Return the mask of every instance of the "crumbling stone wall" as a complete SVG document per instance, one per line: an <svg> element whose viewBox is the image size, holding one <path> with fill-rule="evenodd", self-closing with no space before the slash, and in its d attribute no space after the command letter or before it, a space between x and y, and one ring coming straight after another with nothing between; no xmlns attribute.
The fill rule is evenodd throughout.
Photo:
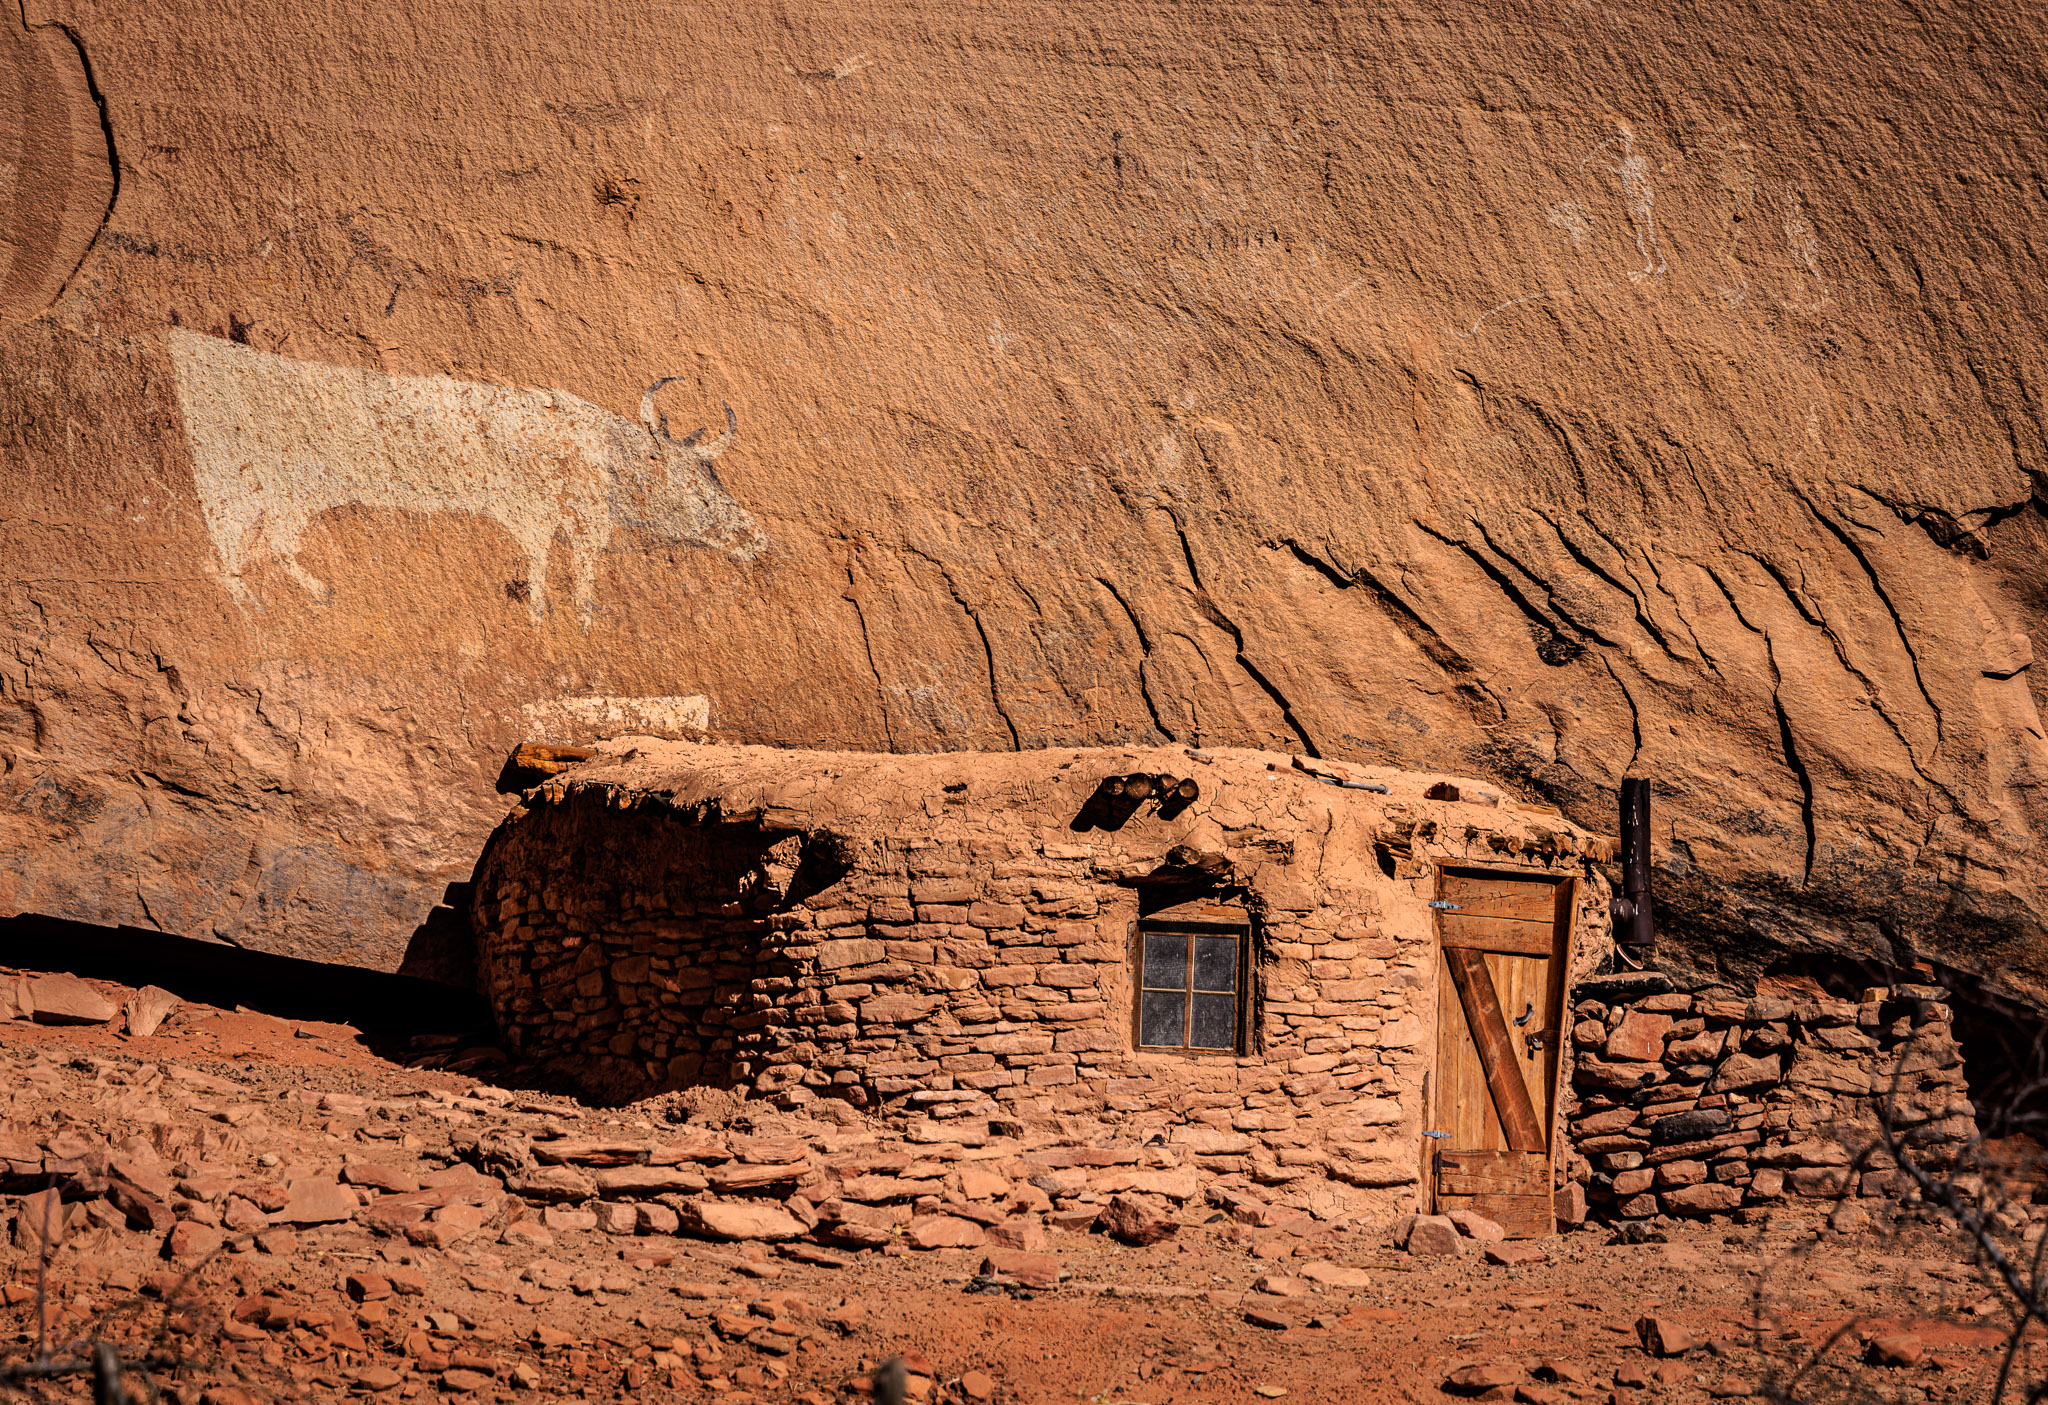
<svg viewBox="0 0 2048 1405"><path fill-rule="evenodd" d="M1405 777L1399 798L1323 784L1261 754L1059 752L1010 757L843 758L800 808L760 789L825 763L758 749L687 748L692 789L661 786L629 766L620 779L582 770L531 792L479 866L476 911L481 975L511 1049L619 1098L708 1082L797 1109L830 1098L909 1124L1032 1123L1159 1144L1178 1166L1277 1187L1316 1182L1322 1193L1391 1212L1420 1185L1422 1087L1433 1057L1437 966L1430 863L1450 861L1582 869L1585 837L1552 820L1533 833L1497 800L1424 800L1435 777ZM1132 932L1141 912L1206 891L1243 905L1255 921L1245 1054L1165 1054L1134 1048ZM1071 826L1098 781L1114 771L1197 771L1203 803L1178 824L1147 813L1110 832ZM1229 861L1209 885L1175 877L1170 855L1194 847ZM1605 942L1605 884L1583 884L1588 945Z"/></svg>
<svg viewBox="0 0 2048 1405"><path fill-rule="evenodd" d="M1889 1156L1874 1147L1883 1113L1926 1165L1943 1166L1974 1133L1973 1114L1944 989L1907 984L1865 991L1862 1001L1833 999L1817 993L1743 995L1726 987L1678 990L1662 977L1582 982L1575 993L1576 1103L1569 1124L1575 1154L1570 1173L1601 1217L1702 1216L1799 1198L1892 1197L1907 1188Z"/></svg>

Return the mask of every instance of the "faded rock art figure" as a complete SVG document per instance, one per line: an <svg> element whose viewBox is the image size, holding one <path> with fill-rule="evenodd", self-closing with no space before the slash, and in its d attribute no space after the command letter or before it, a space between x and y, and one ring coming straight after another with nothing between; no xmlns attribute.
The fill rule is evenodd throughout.
<svg viewBox="0 0 2048 1405"><path fill-rule="evenodd" d="M1643 260L1643 267L1589 286L1545 289L1508 299L1485 311L1465 330L1449 329L1464 340L1476 336L1490 317L1542 299L1589 296L1627 283L1636 284L1663 277L1670 269L1655 226L1655 197L1647 160L1635 151L1635 132L1625 123L1617 123L1615 134L1595 147L1580 163L1580 168L1597 163L1616 179L1632 226L1636 251ZM1575 249L1581 247L1591 226L1590 217L1574 200L1551 206L1546 216L1550 225L1566 230ZM1619 151L1610 164L1600 161L1618 146Z"/></svg>
<svg viewBox="0 0 2048 1405"><path fill-rule="evenodd" d="M223 582L240 603L252 603L245 573L268 558L316 597L327 591L296 559L301 536L319 514L346 506L416 513L466 513L490 519L508 531L524 558L530 610L537 620L546 614L547 566L557 533L568 543L575 605L586 627L594 610L596 561L622 524L660 541L688 543L752 560L767 543L749 514L727 494L710 465L737 437L736 419L727 405L725 433L703 444L703 428L677 440L654 410L654 395L673 378L656 381L643 396L639 424L562 391L471 383L441 376L398 375L283 357L184 329L171 330L169 348L200 502Z"/></svg>

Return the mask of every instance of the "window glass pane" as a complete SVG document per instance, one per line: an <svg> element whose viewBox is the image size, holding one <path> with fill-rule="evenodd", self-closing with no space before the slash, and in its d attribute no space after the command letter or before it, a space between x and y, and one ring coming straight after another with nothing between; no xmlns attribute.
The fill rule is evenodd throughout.
<svg viewBox="0 0 2048 1405"><path fill-rule="evenodd" d="M1187 937L1184 933L1162 932L1148 932L1145 936L1143 987L1150 989L1187 989ZM1169 1042L1179 1043L1179 1038Z"/></svg>
<svg viewBox="0 0 2048 1405"><path fill-rule="evenodd" d="M1195 961L1193 988L1199 991L1231 992L1236 990L1238 947L1236 937L1197 936L1194 941Z"/></svg>
<svg viewBox="0 0 2048 1405"><path fill-rule="evenodd" d="M1148 1046L1180 1047L1185 1045L1186 1022L1185 995L1181 993L1148 991L1143 994L1141 1029L1141 1043Z"/></svg>
<svg viewBox="0 0 2048 1405"><path fill-rule="evenodd" d="M1192 1047L1207 1049L1230 1049L1236 1046L1236 997L1232 995L1198 993L1193 996L1194 1031L1188 1042Z"/></svg>

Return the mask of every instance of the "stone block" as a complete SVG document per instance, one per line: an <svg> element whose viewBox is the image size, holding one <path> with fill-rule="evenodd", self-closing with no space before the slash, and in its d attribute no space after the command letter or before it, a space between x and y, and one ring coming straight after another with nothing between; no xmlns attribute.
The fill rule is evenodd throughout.
<svg viewBox="0 0 2048 1405"><path fill-rule="evenodd" d="M1710 1063L1720 1059L1728 1040L1728 1031L1724 1029L1711 1029L1686 1038L1671 1040L1665 1047L1664 1056L1667 1061L1675 1064Z"/></svg>
<svg viewBox="0 0 2048 1405"><path fill-rule="evenodd" d="M1665 1191L1660 1197L1660 1201L1667 1213L1679 1214L1721 1213L1731 1210L1742 1203L1743 1193L1737 1186L1708 1182Z"/></svg>
<svg viewBox="0 0 2048 1405"><path fill-rule="evenodd" d="M1656 1172L1654 1168L1646 1168L1625 1171L1613 1176L1612 1181L1613 1194L1619 1199L1628 1199L1652 1188L1655 1182Z"/></svg>
<svg viewBox="0 0 2048 1405"><path fill-rule="evenodd" d="M1603 1048L1603 1057L1610 1062L1648 1062L1662 1060L1664 1053L1664 1041L1675 1023L1670 1016L1633 1009L1626 1013L1622 1020L1609 1034Z"/></svg>
<svg viewBox="0 0 2048 1405"><path fill-rule="evenodd" d="M1669 1190L1700 1184L1707 1179L1708 1168L1706 1162L1695 1160L1679 1160L1665 1163L1656 1167L1654 1171L1654 1184L1660 1190Z"/></svg>
<svg viewBox="0 0 2048 1405"><path fill-rule="evenodd" d="M1611 1062L1588 1055L1579 1057L1574 1066L1574 1080L1579 1086L1620 1091L1633 1090L1663 1082L1667 1075L1661 1063Z"/></svg>
<svg viewBox="0 0 2048 1405"><path fill-rule="evenodd" d="M1851 1172L1846 1166L1799 1166L1786 1171L1784 1183L1786 1190L1795 1195L1811 1198L1833 1198L1842 1194L1848 1186Z"/></svg>
<svg viewBox="0 0 2048 1405"><path fill-rule="evenodd" d="M1852 1059L1835 1057L1813 1046L1802 1046L1796 1052L1783 1080L1789 1085L1813 1090L1866 1096L1871 1090L1870 1073L1861 1063Z"/></svg>
<svg viewBox="0 0 2048 1405"><path fill-rule="evenodd" d="M1737 1052L1723 1060L1705 1086L1711 1092L1741 1091L1778 1084L1782 1079L1781 1061L1775 1056L1759 1057Z"/></svg>
<svg viewBox="0 0 2048 1405"><path fill-rule="evenodd" d="M913 1023L929 1017L945 1003L940 997L907 995L872 996L859 1005L860 1018L865 1022L881 1024L896 1024Z"/></svg>
<svg viewBox="0 0 2048 1405"><path fill-rule="evenodd" d="M821 970L834 971L856 966L880 963L889 957L882 942L867 937L822 942L819 946L816 961Z"/></svg>
<svg viewBox="0 0 2048 1405"><path fill-rule="evenodd" d="M1651 1127L1651 1145L1659 1147L1678 1143L1704 1140L1713 1137L1730 1128L1732 1120L1727 1110L1717 1109L1698 1109L1661 1117Z"/></svg>

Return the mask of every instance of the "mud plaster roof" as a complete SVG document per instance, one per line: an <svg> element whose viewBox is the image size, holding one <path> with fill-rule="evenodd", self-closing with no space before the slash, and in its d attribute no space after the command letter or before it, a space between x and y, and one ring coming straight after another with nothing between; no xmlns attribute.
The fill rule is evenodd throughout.
<svg viewBox="0 0 2048 1405"><path fill-rule="evenodd" d="M1243 849L1267 835L1290 839L1295 873L1319 873L1324 855L1357 855L1378 844L1441 862L1543 868L1576 867L1581 857L1612 858L1613 842L1572 825L1550 807L1521 802L1490 782L1347 763L1300 762L1288 753L1224 748L1102 748L912 754L803 751L625 737L602 743L598 757L548 781L541 789L553 798L583 786L610 789L622 804L661 804L706 820L757 822L768 828L832 831L849 837L940 842L1014 835L1021 849L1054 850L1047 829L1066 830L1104 778L1133 772L1192 776L1201 786L1200 798L1170 821L1148 806L1120 830L1071 832L1071 843L1099 856L1122 849L1153 854L1174 845L1229 852L1243 864ZM1445 780L1457 788L1459 800L1430 800L1425 793ZM1332 785L1319 775L1386 787L1387 793Z"/></svg>

